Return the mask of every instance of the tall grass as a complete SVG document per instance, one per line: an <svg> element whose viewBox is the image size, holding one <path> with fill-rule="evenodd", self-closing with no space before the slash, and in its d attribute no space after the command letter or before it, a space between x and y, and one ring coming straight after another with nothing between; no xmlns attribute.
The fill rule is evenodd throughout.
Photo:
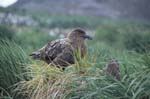
<svg viewBox="0 0 150 99"><path fill-rule="evenodd" d="M119 61L121 72L121 80L119 81L108 75L107 75L102 71L98 73L97 74L97 69L103 67L101 66L96 66L97 67L95 70L91 69L91 71L90 75L81 75L75 78L79 81L82 81L83 83L74 85L71 89L72 90L71 92L66 94L66 99L149 99L150 97L150 67L149 69L150 63L150 57L148 53L147 53L144 55L139 55L137 59L137 55L135 53L127 52L119 52L119 56L118 57L116 53L115 56ZM116 51L111 50L110 54L113 55L113 53ZM97 63L98 63L98 59L95 63L94 68ZM102 57L97 58L102 60ZM98 64L100 65L102 65L103 64ZM94 54L96 52L95 50Z"/></svg>
<svg viewBox="0 0 150 99"><path fill-rule="evenodd" d="M82 81L78 81L75 79L79 76L84 75L89 75L91 74L90 71L92 65L91 65L94 61L95 60L93 57L87 58L89 57L86 57L82 60L81 61L79 56L78 55L79 60L75 62L77 63L70 66L64 71L56 67L45 64L40 64L40 65L36 63L29 65L28 70L31 71L27 73L33 78L30 80L28 80L22 81L16 84L16 86L15 91L17 95L21 95L23 96L30 97L30 99L66 99L66 93L70 93L72 89L69 87L72 86L74 84L78 84L82 83Z"/></svg>
<svg viewBox="0 0 150 99"><path fill-rule="evenodd" d="M20 95L25 96L31 99L62 99L63 95L63 94L66 90L66 89L65 85L72 81L72 77L71 75L67 75L59 69L55 67L51 67L46 65L42 66L36 65L29 65L31 66L30 70L31 70L30 74L31 74L33 78L29 81L22 81L18 83L16 88L15 91L17 95Z"/></svg>
<svg viewBox="0 0 150 99"><path fill-rule="evenodd" d="M140 99L144 98L145 99L149 99L150 96L149 95L150 91L149 90L150 85L149 82L149 72L148 75L144 74L142 74L142 72L137 74L135 73L129 76L125 75L121 81L118 81L112 78L106 76L92 77L81 77L82 81L85 82L83 87L79 90L79 84L78 86L74 86L74 88L72 92L68 94L68 98L66 99L79 99L77 98L84 99Z"/></svg>
<svg viewBox="0 0 150 99"><path fill-rule="evenodd" d="M80 52L78 57L78 53L77 55L77 59L76 64L70 66L64 71L55 67L50 66L46 64L33 63L33 64L27 66L28 68L28 72L26 72L31 79L27 80L23 80L15 84L15 89L12 91L15 92L15 96L19 96L18 97L22 96L22 99L26 98L33 99L140 99L144 98L145 99L149 99L150 87L150 70L149 66L150 58L149 54L142 54L144 55L134 53L134 52L123 51L123 52L118 50L118 51L112 49L103 44L99 44L97 45L93 45L93 49L89 48L89 52L87 56L83 59L80 59ZM105 74L105 72L103 72L103 67L104 69L106 62L107 64L106 59L113 57L114 57L119 60L120 67L121 71L121 80L119 81L110 76Z"/></svg>
<svg viewBox="0 0 150 99"><path fill-rule="evenodd" d="M7 95L5 96L10 96L11 98L12 94L12 86L16 83L20 81L25 79L26 77L24 73L26 72L25 66L26 68L27 59L26 54L24 52L19 46L12 42L4 40L0 40L0 94L1 92L0 97Z"/></svg>

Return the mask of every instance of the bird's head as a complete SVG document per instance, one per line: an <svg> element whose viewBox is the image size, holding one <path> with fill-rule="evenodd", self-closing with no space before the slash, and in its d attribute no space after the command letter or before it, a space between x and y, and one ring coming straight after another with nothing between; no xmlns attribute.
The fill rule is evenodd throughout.
<svg viewBox="0 0 150 99"><path fill-rule="evenodd" d="M69 33L67 37L71 40L74 41L84 41L86 39L92 40L92 38L88 35L87 35L85 31L81 29L74 29L73 31Z"/></svg>
<svg viewBox="0 0 150 99"><path fill-rule="evenodd" d="M33 52L28 56L30 56L34 59L38 59L39 61L41 58L41 56L40 52L36 51L37 52Z"/></svg>

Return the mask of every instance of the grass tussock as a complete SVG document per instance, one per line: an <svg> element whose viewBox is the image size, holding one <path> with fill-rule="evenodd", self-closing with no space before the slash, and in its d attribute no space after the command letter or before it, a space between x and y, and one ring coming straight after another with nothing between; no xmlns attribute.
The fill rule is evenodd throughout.
<svg viewBox="0 0 150 99"><path fill-rule="evenodd" d="M91 64L88 60L86 56L84 59L77 62L76 60L76 64L70 66L64 71L54 66L52 66L45 64L38 65L36 62L36 64L32 64L28 66L28 71L30 71L26 74L31 77L31 80L28 80L22 81L16 84L15 92L16 96L29 97L31 98L29 99L66 99L66 96L72 91L71 87L75 86L73 85L77 85L81 86L84 82L81 81L83 80L77 80L78 77L85 75L89 75L90 73ZM91 62L95 60L93 59L95 58L91 57Z"/></svg>
<svg viewBox="0 0 150 99"><path fill-rule="evenodd" d="M4 40L0 40L0 93L3 93L0 96L10 96L11 98L11 93L13 84L14 84L22 80L26 79L26 75L24 74L26 71L25 66L26 68L27 59L25 54L23 50L17 45L15 43Z"/></svg>
<svg viewBox="0 0 150 99"><path fill-rule="evenodd" d="M16 88L15 89L16 94L20 95L20 94L24 96L30 97L30 99L62 99L63 96L64 98L64 93L68 91L67 86L69 83L73 81L73 78L75 75L71 73L67 73L67 74L61 70L56 67L54 67L47 65L42 66L36 65L30 65L30 72L28 73L32 78L31 80L27 81L22 81L18 83Z"/></svg>

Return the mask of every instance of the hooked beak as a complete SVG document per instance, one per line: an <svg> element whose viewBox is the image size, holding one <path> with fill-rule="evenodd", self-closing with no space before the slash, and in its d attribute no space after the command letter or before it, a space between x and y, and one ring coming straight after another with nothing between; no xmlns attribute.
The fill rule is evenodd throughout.
<svg viewBox="0 0 150 99"><path fill-rule="evenodd" d="M33 59L36 59L40 57L40 52L31 52L33 53L28 56L32 56Z"/></svg>
<svg viewBox="0 0 150 99"><path fill-rule="evenodd" d="M93 38L88 35L84 35L83 38L86 39L93 40L91 39Z"/></svg>

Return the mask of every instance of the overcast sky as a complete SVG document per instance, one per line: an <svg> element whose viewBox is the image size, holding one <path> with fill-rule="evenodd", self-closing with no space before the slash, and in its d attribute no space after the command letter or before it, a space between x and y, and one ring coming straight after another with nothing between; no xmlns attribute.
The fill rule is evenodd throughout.
<svg viewBox="0 0 150 99"><path fill-rule="evenodd" d="M13 4L19 0L0 0L0 7L4 7L5 8Z"/></svg>

